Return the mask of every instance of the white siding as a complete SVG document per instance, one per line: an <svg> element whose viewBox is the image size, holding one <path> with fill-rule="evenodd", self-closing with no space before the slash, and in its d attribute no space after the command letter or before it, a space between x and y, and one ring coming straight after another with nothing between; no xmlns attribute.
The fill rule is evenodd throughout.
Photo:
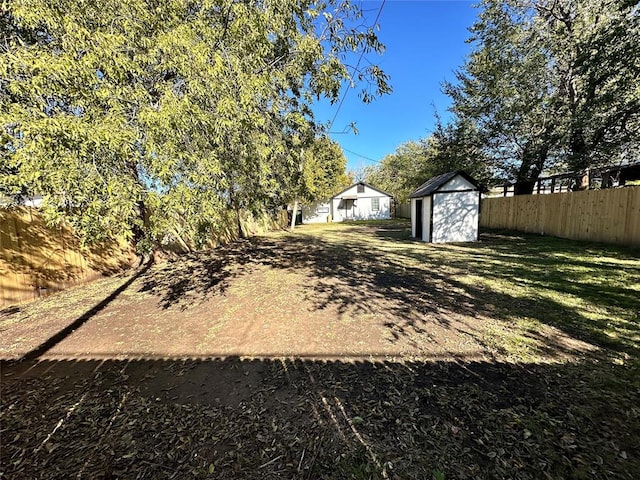
<svg viewBox="0 0 640 480"><path fill-rule="evenodd" d="M302 205L302 221L307 224L312 223L326 223L331 213L331 206L329 202L318 202L307 205Z"/></svg>
<svg viewBox="0 0 640 480"><path fill-rule="evenodd" d="M346 212L342 209L338 207L342 206L340 198L333 198L331 201L331 208L332 218L334 222L340 222L344 220Z"/></svg>
<svg viewBox="0 0 640 480"><path fill-rule="evenodd" d="M442 186L438 190L445 191L458 190L456 191L463 190L476 190L476 187L463 177L461 175L457 175Z"/></svg>
<svg viewBox="0 0 640 480"><path fill-rule="evenodd" d="M364 192L358 193L357 189L358 185L355 185L333 198L331 202L331 209L333 221L356 220L391 219L391 198L387 195L376 190L372 189L365 185ZM372 199L376 197L379 201L379 208L377 211L372 209ZM345 199L342 197L352 197L352 199Z"/></svg>
<svg viewBox="0 0 640 480"><path fill-rule="evenodd" d="M432 241L435 243L476 241L478 238L478 227L479 195L477 191L470 192L448 193L434 193L433 232Z"/></svg>

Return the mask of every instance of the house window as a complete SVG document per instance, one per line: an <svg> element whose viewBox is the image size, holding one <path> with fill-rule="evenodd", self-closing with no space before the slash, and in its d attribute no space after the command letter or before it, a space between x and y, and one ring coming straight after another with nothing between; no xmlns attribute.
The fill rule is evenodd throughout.
<svg viewBox="0 0 640 480"><path fill-rule="evenodd" d="M364 193L365 189L364 185L362 184L358 184L357 187L357 193Z"/></svg>
<svg viewBox="0 0 640 480"><path fill-rule="evenodd" d="M372 211L379 211L380 209L380 199L378 198L373 198L372 197L371 202Z"/></svg>

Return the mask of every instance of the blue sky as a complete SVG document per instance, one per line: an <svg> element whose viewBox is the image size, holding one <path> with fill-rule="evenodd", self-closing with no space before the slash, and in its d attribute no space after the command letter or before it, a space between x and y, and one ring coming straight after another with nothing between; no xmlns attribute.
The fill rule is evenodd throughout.
<svg viewBox="0 0 640 480"><path fill-rule="evenodd" d="M356 123L359 134L331 134L332 138L340 143L348 160L348 169L353 170L375 162L362 157L379 160L408 140L416 140L427 135L432 131L434 123L434 104L443 119L447 118L448 97L441 93L441 83L446 80L454 81L454 72L463 62L470 46L464 42L469 36L468 27L473 24L477 13L472 1L386 0L380 18L378 36L387 49L381 57L375 54L366 55L361 65L365 65L365 59L380 66L390 78L394 92L369 104L363 104L358 96L358 88L349 90L331 131L340 132L352 122ZM317 120L324 122L331 121L339 105L331 105L327 102L319 102L314 109ZM362 6L369 21L373 23L382 1L363 1Z"/></svg>

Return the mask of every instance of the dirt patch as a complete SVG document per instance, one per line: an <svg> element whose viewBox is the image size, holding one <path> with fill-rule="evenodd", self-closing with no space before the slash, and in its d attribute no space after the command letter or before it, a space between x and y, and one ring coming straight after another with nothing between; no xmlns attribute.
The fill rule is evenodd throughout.
<svg viewBox="0 0 640 480"><path fill-rule="evenodd" d="M65 292L13 311L5 311L0 318L0 354L5 360L30 355L47 359L149 358L272 357L401 359L406 358L430 360L447 359L486 360L508 356L514 353L499 342L513 333L522 351L549 359L569 358L594 347L539 320L531 332L516 330L495 315L509 311L531 312L528 302L519 307L510 296L464 282L468 272L430 257L446 253L385 236L395 233L394 227L353 227L319 237L312 228L293 235L279 234L239 242L225 247L174 259L122 278L104 280L85 288ZM415 255L423 255L423 263L415 263Z"/></svg>
<svg viewBox="0 0 640 480"><path fill-rule="evenodd" d="M406 224L386 223L380 225L315 227L258 238L169 261L0 312L0 349L2 377L1 478L298 478L302 479L509 478L640 478L640 427L637 353L637 297L632 288L640 274L634 253L596 248L584 260L584 245L537 243L518 237L485 234L479 244L436 246L409 241Z"/></svg>
<svg viewBox="0 0 640 480"><path fill-rule="evenodd" d="M640 432L640 418L634 406L640 400L637 369L600 363L532 365L479 362L368 362L249 360L229 358L192 361L40 361L16 377L14 367L2 371L2 478L237 478L288 478L423 479L445 475L446 479L489 478L638 478L640 467L637 439Z"/></svg>

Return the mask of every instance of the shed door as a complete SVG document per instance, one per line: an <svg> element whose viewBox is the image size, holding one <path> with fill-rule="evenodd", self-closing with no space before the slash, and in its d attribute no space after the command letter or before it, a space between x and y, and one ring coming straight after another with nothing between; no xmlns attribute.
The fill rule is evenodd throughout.
<svg viewBox="0 0 640 480"><path fill-rule="evenodd" d="M416 224L415 238L422 239L423 227L422 203L422 199L416 199L415 204L415 226Z"/></svg>

